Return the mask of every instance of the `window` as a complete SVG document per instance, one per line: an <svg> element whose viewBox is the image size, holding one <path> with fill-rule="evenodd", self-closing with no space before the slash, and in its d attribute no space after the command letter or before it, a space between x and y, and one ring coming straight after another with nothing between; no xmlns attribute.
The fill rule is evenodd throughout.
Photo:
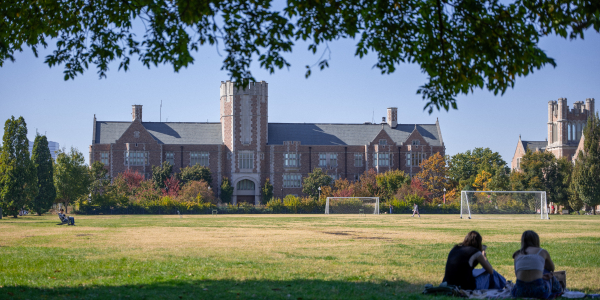
<svg viewBox="0 0 600 300"><path fill-rule="evenodd" d="M326 167L327 165L327 154L325 153L320 153L319 156L319 166L322 167Z"/></svg>
<svg viewBox="0 0 600 300"><path fill-rule="evenodd" d="M390 164L390 162L389 153L375 153L374 156L374 166L389 166Z"/></svg>
<svg viewBox="0 0 600 300"><path fill-rule="evenodd" d="M302 177L301 174L284 174L283 177L283 187L290 188L297 188L301 187L301 181Z"/></svg>
<svg viewBox="0 0 600 300"><path fill-rule="evenodd" d="M237 190L255 190L255 183L250 180L245 179L240 181L237 184Z"/></svg>
<svg viewBox="0 0 600 300"><path fill-rule="evenodd" d="M239 158L239 169L253 169L254 153L252 152L239 152L238 156Z"/></svg>
<svg viewBox="0 0 600 300"><path fill-rule="evenodd" d="M322 167L326 167L328 166L333 167L337 167L338 165L337 160L338 154L336 153L320 153L319 156L319 166Z"/></svg>
<svg viewBox="0 0 600 300"><path fill-rule="evenodd" d="M517 170L521 169L520 168L521 160L521 158L517 158Z"/></svg>
<svg viewBox="0 0 600 300"><path fill-rule="evenodd" d="M329 156L329 165L332 167L336 167L338 166L337 161L337 154L333 153L330 153Z"/></svg>
<svg viewBox="0 0 600 300"><path fill-rule="evenodd" d="M190 165L192 166L198 164L202 166L208 167L209 165L209 152L191 152L190 155Z"/></svg>
<svg viewBox="0 0 600 300"><path fill-rule="evenodd" d="M422 162L422 161L426 160L426 153L421 152L417 152L415 153L407 153L406 156L406 166L411 166L411 165L416 167L420 165Z"/></svg>
<svg viewBox="0 0 600 300"><path fill-rule="evenodd" d="M148 165L148 153L143 151L125 151L125 165L138 166Z"/></svg>
<svg viewBox="0 0 600 300"><path fill-rule="evenodd" d="M327 175L331 177L333 181L337 181L335 180L340 179L340 176L338 174L329 174Z"/></svg>
<svg viewBox="0 0 600 300"><path fill-rule="evenodd" d="M139 131L135 131L134 134L134 138L139 138L140 136L140 132Z"/></svg>
<svg viewBox="0 0 600 300"><path fill-rule="evenodd" d="M412 145L416 145L416 146L420 145L420 141L418 140L413 140L412 143Z"/></svg>
<svg viewBox="0 0 600 300"><path fill-rule="evenodd" d="M357 173L353 175L353 177L354 181L358 181L360 179L360 175L362 175Z"/></svg>
<svg viewBox="0 0 600 300"><path fill-rule="evenodd" d="M363 157L362 153L355 153L354 156L354 166L357 167L362 167L363 165Z"/></svg>
<svg viewBox="0 0 600 300"><path fill-rule="evenodd" d="M297 167L298 165L297 153L284 153L284 167Z"/></svg>
<svg viewBox="0 0 600 300"><path fill-rule="evenodd" d="M101 163L105 164L103 165L108 165L109 163L109 152L100 152L100 159Z"/></svg>
<svg viewBox="0 0 600 300"><path fill-rule="evenodd" d="M380 139L379 141L379 145L382 146L388 145L387 144L387 140L383 139Z"/></svg>
<svg viewBox="0 0 600 300"><path fill-rule="evenodd" d="M166 152L165 154L165 158L168 163L172 165L174 165L174 152Z"/></svg>

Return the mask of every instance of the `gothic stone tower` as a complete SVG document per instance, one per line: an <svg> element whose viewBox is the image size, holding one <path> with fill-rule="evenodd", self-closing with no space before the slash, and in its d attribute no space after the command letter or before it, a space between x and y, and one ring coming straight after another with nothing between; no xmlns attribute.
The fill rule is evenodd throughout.
<svg viewBox="0 0 600 300"><path fill-rule="evenodd" d="M567 157L567 159L571 159L575 152L583 133L583 129L589 116L593 114L595 109L594 104L595 99L591 98L586 99L585 103L582 101L573 102L573 107L570 111L565 98L560 98L556 101L549 101L548 106L548 145L546 150L551 152L558 158Z"/></svg>
<svg viewBox="0 0 600 300"><path fill-rule="evenodd" d="M268 140L268 85L265 81L252 83L244 88L236 88L234 81L221 82L220 91L220 118L222 129L222 138L227 154L227 158L224 167L224 174L230 178L231 183L234 188L233 203L242 202L248 202L254 204L259 204L260 187L265 179L260 175L266 171L265 158L265 151Z"/></svg>

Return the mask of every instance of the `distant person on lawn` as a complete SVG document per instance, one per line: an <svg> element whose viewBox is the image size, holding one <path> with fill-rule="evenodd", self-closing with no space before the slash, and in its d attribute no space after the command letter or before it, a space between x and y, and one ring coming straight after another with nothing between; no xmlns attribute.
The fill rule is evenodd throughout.
<svg viewBox="0 0 600 300"><path fill-rule="evenodd" d="M63 223L67 223L69 225L75 225L74 222L74 217L66 216L64 213L64 209L60 209L59 213L58 214L59 218Z"/></svg>
<svg viewBox="0 0 600 300"><path fill-rule="evenodd" d="M413 213L412 217L414 217L415 213L419 216L420 219L420 215L418 209L418 205L415 203L413 206Z"/></svg>
<svg viewBox="0 0 600 300"><path fill-rule="evenodd" d="M467 234L462 243L455 245L449 253L445 269L445 273L443 281L450 285L454 285L466 290L473 290L477 289L477 284L473 272L474 268L479 264L484 268L487 274L494 275L494 269L488 261L486 257L486 253L482 241L482 236L476 231L472 231ZM494 288L493 286L488 286L483 289ZM489 282L493 282L491 279Z"/></svg>
<svg viewBox="0 0 600 300"><path fill-rule="evenodd" d="M533 231L529 230L522 233L521 244L521 249L517 251L513 254L514 264L517 280L515 285L511 291L512 297L525 298L553 299L562 294L563 289L559 282L553 275L555 268L554 264L548 252L544 249L540 247L540 242L538 234Z"/></svg>

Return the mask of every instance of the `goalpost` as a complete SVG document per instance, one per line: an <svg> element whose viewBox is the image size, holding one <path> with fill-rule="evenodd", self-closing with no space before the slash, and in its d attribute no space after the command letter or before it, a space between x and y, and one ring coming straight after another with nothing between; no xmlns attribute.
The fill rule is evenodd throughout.
<svg viewBox="0 0 600 300"><path fill-rule="evenodd" d="M461 191L461 204L460 217L469 219L476 218L483 218L488 217L493 214L497 217L501 215L514 215L531 216L542 219L549 219L548 214L548 209L545 191ZM516 216L505 216L512 218Z"/></svg>
<svg viewBox="0 0 600 300"><path fill-rule="evenodd" d="M326 201L325 214L372 214L379 215L379 197L327 197Z"/></svg>

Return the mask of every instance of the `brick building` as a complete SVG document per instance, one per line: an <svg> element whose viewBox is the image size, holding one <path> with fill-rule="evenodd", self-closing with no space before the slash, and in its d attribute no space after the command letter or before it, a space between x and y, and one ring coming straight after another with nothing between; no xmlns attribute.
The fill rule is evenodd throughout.
<svg viewBox="0 0 600 300"><path fill-rule="evenodd" d="M579 101L573 103L573 108L569 109L566 98L560 98L556 101L549 101L548 106L548 138L544 141L523 141L520 136L511 164L512 170L519 170L521 159L528 149L535 151L547 151L551 152L558 158L565 157L571 161L575 155L583 135L583 129L588 119L595 111L595 100L591 98L586 99L585 102Z"/></svg>
<svg viewBox="0 0 600 300"><path fill-rule="evenodd" d="M302 180L315 168L321 168L334 179L343 178L354 181L366 170L373 168L379 173L392 169L400 169L412 175L420 171L419 163L436 153L445 154L445 149L438 121L434 124L398 124L397 119L397 107L387 108L387 122L355 124L268 123L268 85L265 81L253 83L244 90L234 88L234 82L220 82L220 123L190 122L142 122L142 105L133 105L132 122L97 121L94 115L93 140L90 149L90 163L100 161L105 164L111 177L130 169L151 176L151 167L167 161L174 165L174 172L191 165L200 164L209 168L213 175L213 190L218 191L224 176L230 178L234 189L233 203L242 202L259 203L260 188L269 177L274 187L274 195L279 198L289 194L302 195Z"/></svg>

